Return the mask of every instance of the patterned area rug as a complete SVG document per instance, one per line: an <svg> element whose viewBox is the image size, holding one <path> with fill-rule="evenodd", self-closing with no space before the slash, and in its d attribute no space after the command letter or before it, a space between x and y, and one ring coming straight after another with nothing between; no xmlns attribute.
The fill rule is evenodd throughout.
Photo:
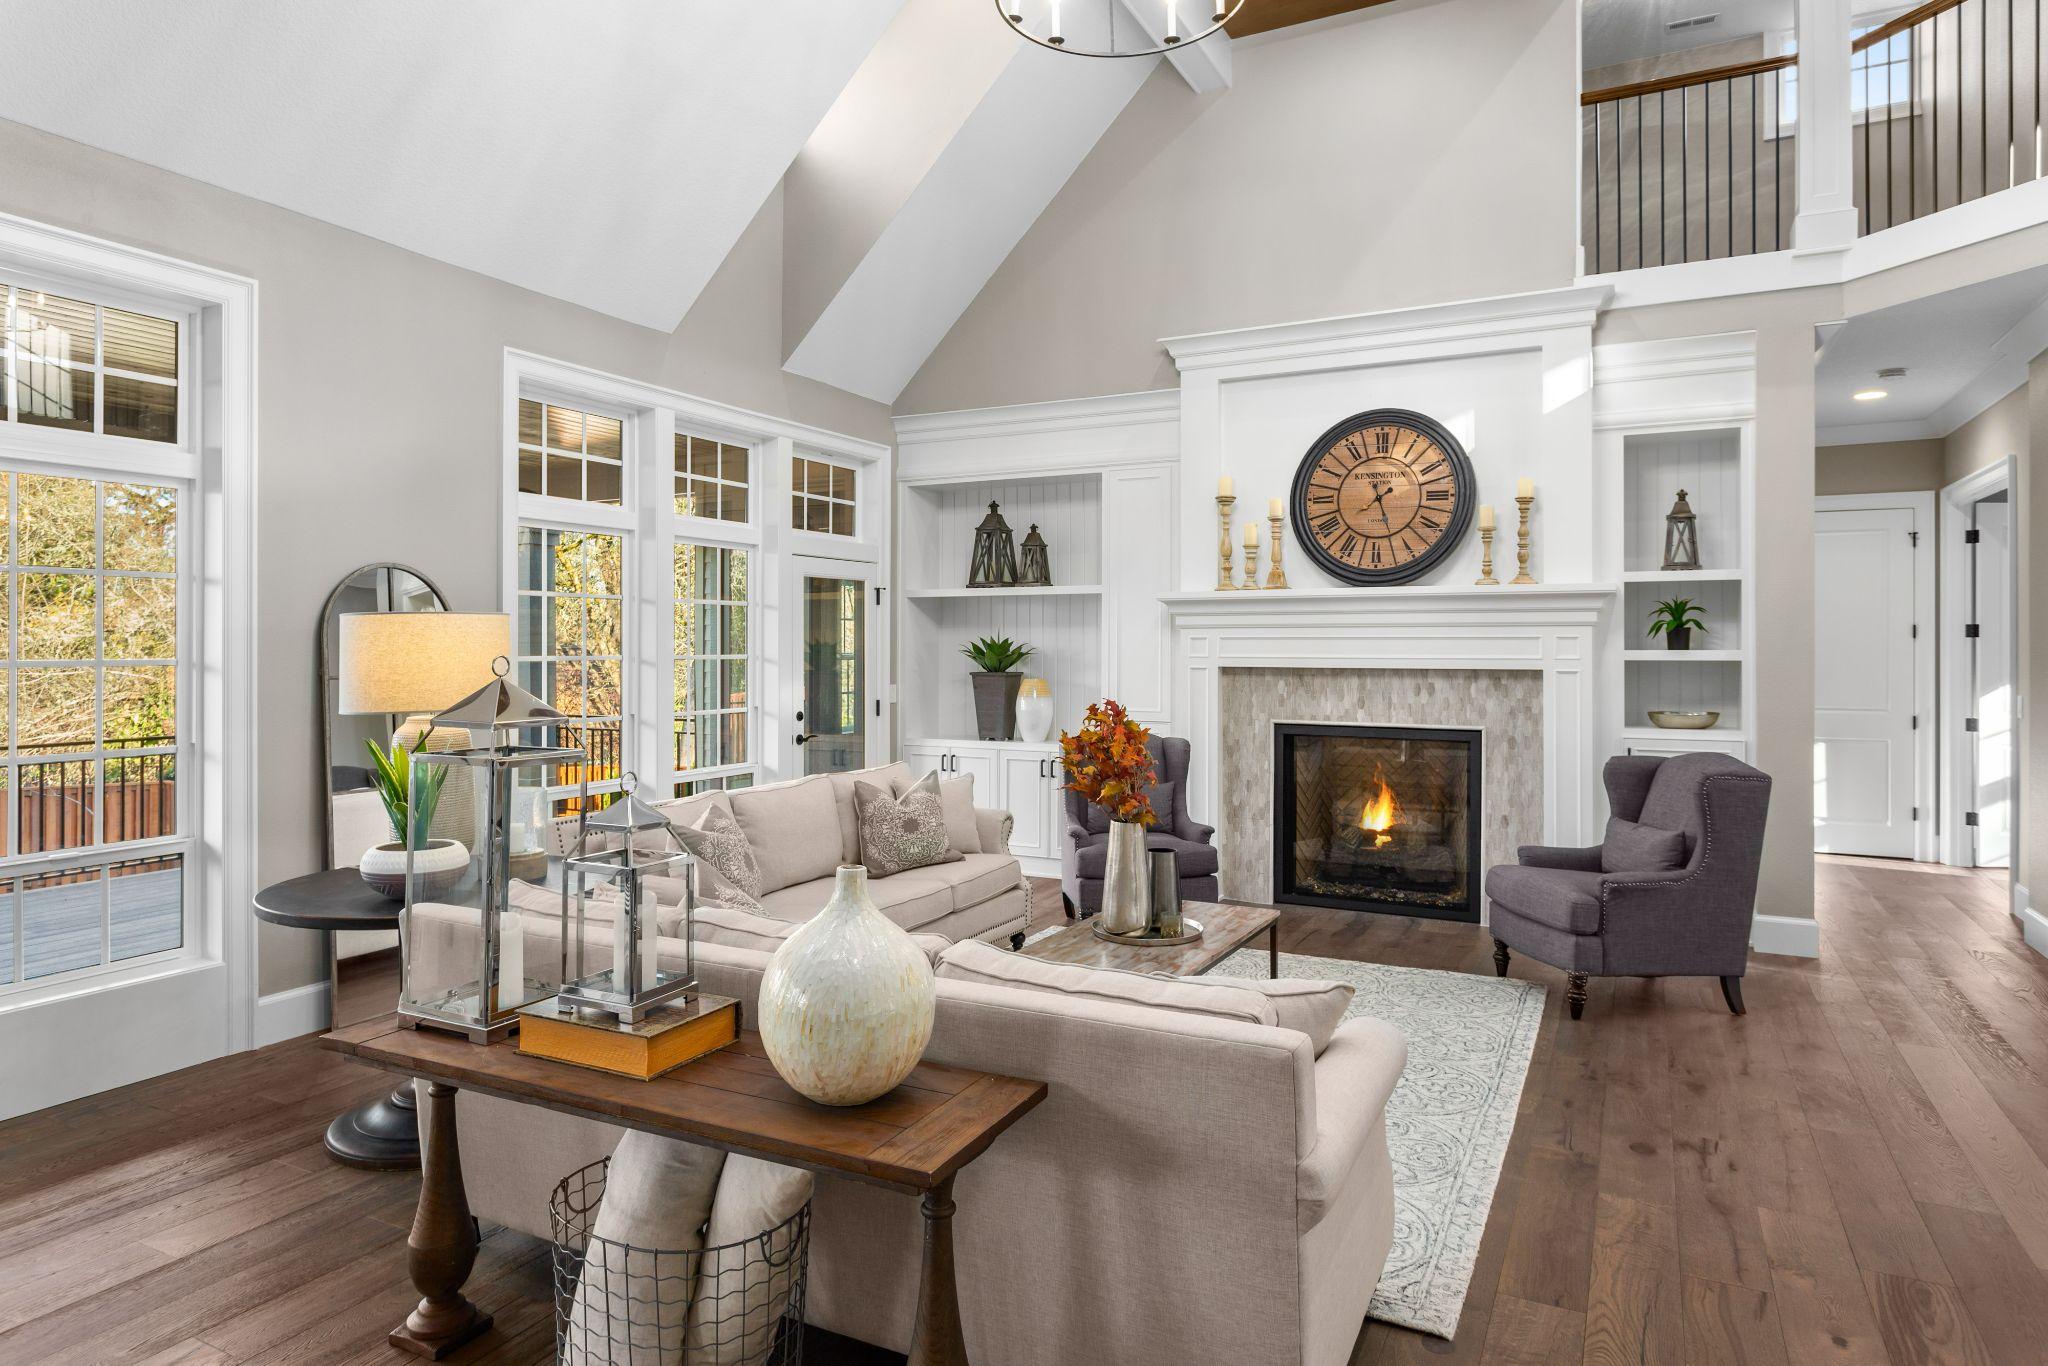
<svg viewBox="0 0 2048 1366"><path fill-rule="evenodd" d="M1392 1249L1368 1311L1371 1317L1449 1339L1456 1328L1512 1129L1543 1010L1545 990L1535 983L1466 974L1285 954L1280 959L1282 977L1338 980L1357 989L1346 1018L1368 1015L1396 1024L1409 1038L1408 1064L1388 1106L1387 1127L1395 1190L1395 1228ZM1211 976L1265 977L1266 951L1243 949L1212 970Z"/></svg>

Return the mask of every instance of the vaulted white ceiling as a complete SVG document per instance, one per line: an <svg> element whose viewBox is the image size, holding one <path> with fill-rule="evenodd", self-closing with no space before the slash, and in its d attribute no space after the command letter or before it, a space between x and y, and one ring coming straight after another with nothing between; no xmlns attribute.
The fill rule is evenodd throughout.
<svg viewBox="0 0 2048 1366"><path fill-rule="evenodd" d="M0 8L0 115L315 217L457 265L662 330L675 328L880 35L903 0L217 0L149 4L126 0L6 1Z"/></svg>

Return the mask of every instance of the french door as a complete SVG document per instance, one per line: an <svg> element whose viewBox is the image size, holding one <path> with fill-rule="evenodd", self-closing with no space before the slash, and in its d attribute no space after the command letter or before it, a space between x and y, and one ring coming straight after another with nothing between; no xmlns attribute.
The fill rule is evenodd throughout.
<svg viewBox="0 0 2048 1366"><path fill-rule="evenodd" d="M789 658L794 662L786 711L796 752L796 772L807 775L847 771L868 766L883 750L880 691L881 621L876 565L801 556L792 558L791 575L794 589Z"/></svg>

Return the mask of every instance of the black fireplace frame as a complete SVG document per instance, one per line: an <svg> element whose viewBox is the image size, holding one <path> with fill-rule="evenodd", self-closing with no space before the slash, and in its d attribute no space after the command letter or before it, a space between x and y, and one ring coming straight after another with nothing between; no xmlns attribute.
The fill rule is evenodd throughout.
<svg viewBox="0 0 2048 1366"><path fill-rule="evenodd" d="M1484 738L1481 729L1458 727L1409 727L1356 723L1275 722L1273 727L1272 874L1274 902L1286 905L1302 905L1359 912L1478 923L1482 920L1481 890L1482 878L1481 852L1484 809ZM1318 736L1396 740L1458 741L1466 744L1469 815L1467 826L1468 909L1460 911L1359 898L1330 897L1295 889L1292 885L1295 826L1293 738Z"/></svg>

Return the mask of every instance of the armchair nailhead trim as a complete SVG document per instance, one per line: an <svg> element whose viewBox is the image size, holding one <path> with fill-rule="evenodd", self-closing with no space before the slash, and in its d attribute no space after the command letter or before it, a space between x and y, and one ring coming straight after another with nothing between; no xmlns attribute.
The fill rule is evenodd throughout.
<svg viewBox="0 0 2048 1366"><path fill-rule="evenodd" d="M1720 782L1761 783L1768 785L1770 778L1763 776L1751 777L1730 773L1709 775L1701 781L1701 801L1704 812L1703 853L1698 865L1684 877L1671 882L1610 882L1603 879L1601 886L1599 932L1605 932L1610 889L1620 887L1677 887L1695 879L1701 874L1711 857L1714 845L1713 805L1710 790L1713 784Z"/></svg>

